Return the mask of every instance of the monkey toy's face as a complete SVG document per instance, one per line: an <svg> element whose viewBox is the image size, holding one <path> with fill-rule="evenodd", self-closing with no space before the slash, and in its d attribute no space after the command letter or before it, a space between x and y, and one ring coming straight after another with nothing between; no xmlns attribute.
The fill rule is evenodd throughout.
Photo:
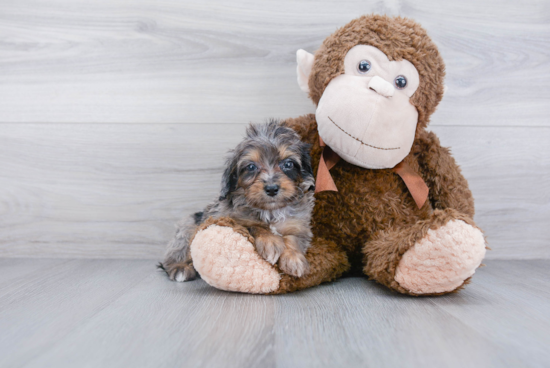
<svg viewBox="0 0 550 368"><path fill-rule="evenodd" d="M384 53L375 47L366 45L357 45L348 51L344 59L344 73L332 79L326 87L319 101L316 112L319 134L325 143L346 161L361 167L372 169L392 168L407 156L413 144L418 117L418 112L409 100L419 86L419 75L415 67L406 60L390 61ZM302 50L297 52L298 60L298 79L302 89L308 88L304 78L311 70L314 56Z"/></svg>

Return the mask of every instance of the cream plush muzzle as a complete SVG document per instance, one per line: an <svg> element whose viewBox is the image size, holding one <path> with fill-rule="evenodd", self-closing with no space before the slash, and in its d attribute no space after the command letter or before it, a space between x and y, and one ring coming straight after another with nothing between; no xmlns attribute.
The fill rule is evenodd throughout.
<svg viewBox="0 0 550 368"><path fill-rule="evenodd" d="M344 61L345 72L330 81L319 101L316 112L319 134L325 143L342 158L351 163L364 168L375 169L393 168L407 156L413 144L419 114L409 100L419 86L419 76L415 67L408 60L390 61L384 53L375 47L366 45L358 45L349 50ZM300 49L297 54L298 68L298 80L302 89L307 92L306 81L314 61L311 55ZM400 76L406 77L407 83L405 88L396 88L395 79ZM359 71L358 64L362 61L368 61L370 68L367 73Z"/></svg>
<svg viewBox="0 0 550 368"><path fill-rule="evenodd" d="M409 103L409 97L399 91L395 91L392 97L387 97L369 88L369 84L381 77L360 77L343 74L333 79L329 84L319 102L316 112L319 134L325 143L330 147L341 157L350 163L364 168L375 169L392 168L404 159L408 154L413 144L418 115L414 106ZM388 88L382 90L387 93Z"/></svg>

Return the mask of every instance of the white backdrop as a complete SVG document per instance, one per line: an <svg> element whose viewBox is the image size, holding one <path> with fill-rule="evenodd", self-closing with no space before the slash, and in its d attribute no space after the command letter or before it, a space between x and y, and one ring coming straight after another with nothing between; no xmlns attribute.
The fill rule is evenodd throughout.
<svg viewBox="0 0 550 368"><path fill-rule="evenodd" d="M469 0L458 2L420 0L412 1L247 1L61 0L41 1L20 0L0 2L0 257L58 257L159 258L178 218L205 205L218 192L224 153L239 141L248 122L260 122L269 117L293 117L315 111L313 105L297 86L295 72L295 52L299 47L314 52L326 36L355 17L372 12L411 17L423 25L440 48L447 65L447 93L429 127L439 135L444 146L450 146L476 197L476 222L485 230L491 249L487 259L550 258L550 3L542 1Z"/></svg>

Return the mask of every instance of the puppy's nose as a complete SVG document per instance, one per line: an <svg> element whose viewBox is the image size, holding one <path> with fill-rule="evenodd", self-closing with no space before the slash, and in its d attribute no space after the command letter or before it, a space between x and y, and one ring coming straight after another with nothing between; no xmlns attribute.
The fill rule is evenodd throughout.
<svg viewBox="0 0 550 368"><path fill-rule="evenodd" d="M269 184L271 185L266 185L264 188L265 192L270 196L276 196L279 190L279 185L275 184Z"/></svg>

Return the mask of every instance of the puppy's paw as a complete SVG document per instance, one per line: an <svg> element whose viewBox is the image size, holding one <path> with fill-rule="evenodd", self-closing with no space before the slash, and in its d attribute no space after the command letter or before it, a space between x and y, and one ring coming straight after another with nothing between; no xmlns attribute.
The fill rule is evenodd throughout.
<svg viewBox="0 0 550 368"><path fill-rule="evenodd" d="M268 262L272 264L275 264L285 249L285 244L282 237L273 234L271 233L265 232L258 235L255 239L255 244L258 254Z"/></svg>
<svg viewBox="0 0 550 368"><path fill-rule="evenodd" d="M198 275L196 271L193 266L192 262L182 262L178 263L168 262L163 263L159 263L158 268L164 270L168 276L170 280L180 282L191 281L196 279Z"/></svg>
<svg viewBox="0 0 550 368"><path fill-rule="evenodd" d="M279 268L285 273L292 276L299 277L303 276L309 272L309 264L304 255L298 251L287 249L281 255L279 261Z"/></svg>

